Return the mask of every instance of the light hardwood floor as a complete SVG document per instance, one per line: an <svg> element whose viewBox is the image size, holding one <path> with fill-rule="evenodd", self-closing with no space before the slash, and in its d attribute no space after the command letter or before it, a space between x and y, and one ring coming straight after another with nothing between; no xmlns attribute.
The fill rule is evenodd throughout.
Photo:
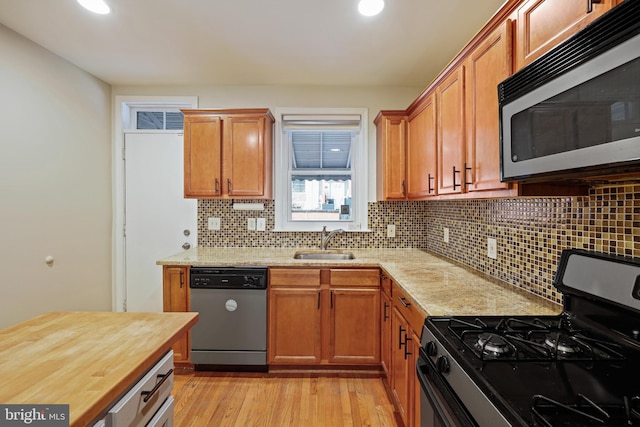
<svg viewBox="0 0 640 427"><path fill-rule="evenodd" d="M207 372L175 375L174 391L175 403L175 427L261 426L290 427L332 427L349 426L396 427L394 409L389 400L381 379L376 377L365 377L348 374L336 374L316 375L230 374Z"/></svg>

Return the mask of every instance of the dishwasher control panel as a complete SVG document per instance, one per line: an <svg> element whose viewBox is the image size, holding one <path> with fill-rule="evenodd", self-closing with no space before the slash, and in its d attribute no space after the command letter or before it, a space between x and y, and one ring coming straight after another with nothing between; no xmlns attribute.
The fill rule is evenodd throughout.
<svg viewBox="0 0 640 427"><path fill-rule="evenodd" d="M226 267L222 268L210 267L192 267L190 271L190 288L220 289L266 289L268 273L266 268L258 267Z"/></svg>

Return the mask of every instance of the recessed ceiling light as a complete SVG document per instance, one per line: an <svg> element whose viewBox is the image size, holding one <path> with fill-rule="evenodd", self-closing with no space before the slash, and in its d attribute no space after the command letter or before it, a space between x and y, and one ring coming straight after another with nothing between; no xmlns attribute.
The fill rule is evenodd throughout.
<svg viewBox="0 0 640 427"><path fill-rule="evenodd" d="M110 14L110 8L104 0L77 0L79 4L88 10L94 13L99 14Z"/></svg>
<svg viewBox="0 0 640 427"><path fill-rule="evenodd" d="M383 10L384 6L384 0L360 0L358 5L358 9L361 14L365 16L373 16L379 14Z"/></svg>

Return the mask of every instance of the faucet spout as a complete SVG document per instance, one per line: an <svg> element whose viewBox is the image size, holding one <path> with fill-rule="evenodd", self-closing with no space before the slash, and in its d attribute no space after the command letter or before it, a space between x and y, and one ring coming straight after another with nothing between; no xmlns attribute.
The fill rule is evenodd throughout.
<svg viewBox="0 0 640 427"><path fill-rule="evenodd" d="M321 234L321 249L323 250L327 250L327 247L329 243L334 237L337 234L342 233L345 231L342 229L337 229L330 232L327 231L326 226L323 226L323 228Z"/></svg>

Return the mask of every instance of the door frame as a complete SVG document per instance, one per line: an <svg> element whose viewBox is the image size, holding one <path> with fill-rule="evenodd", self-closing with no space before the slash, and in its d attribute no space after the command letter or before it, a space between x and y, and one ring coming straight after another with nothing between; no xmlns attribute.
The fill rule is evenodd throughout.
<svg viewBox="0 0 640 427"><path fill-rule="evenodd" d="M125 240L124 236L125 218L125 201L124 132L129 129L130 113L131 108L138 107L169 108L186 108L191 109L198 108L198 96L115 96L112 121L114 129L113 134L112 169L112 202L113 206L112 213L113 218L112 227L112 311L121 312L125 310L126 299L125 274ZM166 131L174 133L176 131Z"/></svg>

